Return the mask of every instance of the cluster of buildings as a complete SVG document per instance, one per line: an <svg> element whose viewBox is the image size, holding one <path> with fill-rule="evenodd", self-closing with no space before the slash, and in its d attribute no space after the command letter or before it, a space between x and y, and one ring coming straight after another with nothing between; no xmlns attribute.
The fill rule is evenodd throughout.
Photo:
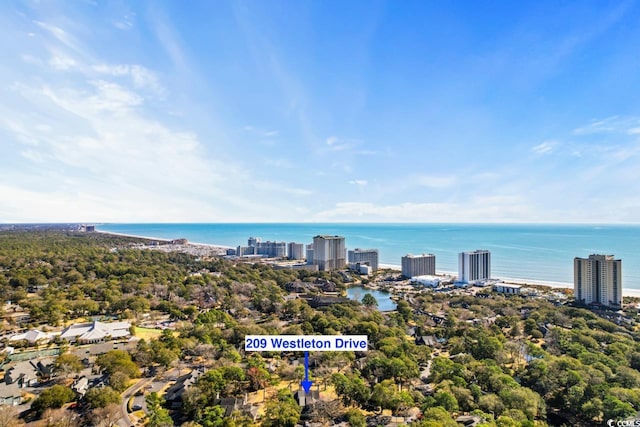
<svg viewBox="0 0 640 427"><path fill-rule="evenodd" d="M319 271L328 271L347 267L347 262L355 269L364 274L369 274L378 270L378 249L354 249L347 252L344 237L331 235L318 235L313 238L313 242L306 245L302 243L290 242L280 242L270 241L262 242L260 238L254 237L249 238L246 246L239 246L235 249L228 250L227 255L239 257L284 258L291 260L306 260L306 264L316 266Z"/></svg>
<svg viewBox="0 0 640 427"><path fill-rule="evenodd" d="M287 243L285 242L267 241L263 242L260 238L254 237L249 237L247 246L239 246L235 249L231 249L227 250L227 255L241 257L253 257L276 258L287 258L293 260L300 260L304 259L304 244L300 243L292 242Z"/></svg>
<svg viewBox="0 0 640 427"><path fill-rule="evenodd" d="M23 341L31 345L46 343L58 337L72 343L88 344L102 342L111 340L127 338L131 337L131 323L127 322L101 322L96 320L92 322L73 324L58 332L45 332L35 329L31 329L24 332L11 335L8 339L9 342L19 342Z"/></svg>
<svg viewBox="0 0 640 427"><path fill-rule="evenodd" d="M313 242L309 244L262 241L255 237L249 237L247 246L240 246L235 250L230 250L227 254L242 257L287 258L291 260L305 260L304 264L320 271L329 271L347 267L363 275L374 273L379 267L379 253L377 249L364 249L358 248L347 251L344 237L332 235L318 235L313 238ZM593 255L586 258L574 258L574 291L576 300L589 304L598 304L609 307L622 307L622 275L621 260L617 260L611 255ZM459 286L495 284L491 277L491 253L487 249L458 253L458 274L455 283ZM432 254L423 254L419 255L407 254L401 258L401 270L403 276L425 286L436 287L441 284L442 277L436 275L436 257ZM499 291L505 293L519 293L519 285L508 285L502 284Z"/></svg>

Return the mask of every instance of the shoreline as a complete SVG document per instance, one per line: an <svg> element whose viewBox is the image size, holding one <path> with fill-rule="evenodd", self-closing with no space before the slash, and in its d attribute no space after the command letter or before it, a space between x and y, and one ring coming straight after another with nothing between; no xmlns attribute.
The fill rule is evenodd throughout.
<svg viewBox="0 0 640 427"><path fill-rule="evenodd" d="M573 285L570 283L545 281L533 279L498 277L494 279L503 281L504 283L521 285L526 286L541 286L553 289L565 289L573 292ZM110 235L135 238L147 240L152 240L170 243L171 239L148 236L144 236L106 231L96 229L95 232ZM221 250L233 249L233 247L221 245L193 242L188 242L187 245L198 247L205 247L216 250ZM640 289L622 288L623 297L636 297L640 298ZM379 263L379 269L388 269L396 271L401 271L401 266L396 264ZM457 272L443 271L437 271L435 275L442 275L457 276Z"/></svg>
<svg viewBox="0 0 640 427"><path fill-rule="evenodd" d="M513 284L527 286L541 286L553 289L566 289L573 293L573 284L569 283L547 281L531 279L504 277L497 277L493 279L496 279L508 284ZM623 297L636 297L640 298L640 289L623 288L622 291ZM401 266L399 265L379 263L379 269L388 269L397 271L401 271ZM437 271L435 275L450 275L457 276L456 272Z"/></svg>
<svg viewBox="0 0 640 427"><path fill-rule="evenodd" d="M142 236L138 235L106 231L96 229L94 232L108 235L112 235L122 237L127 237L147 240L164 242L170 244L174 239L161 238L150 236ZM221 245L195 242L188 241L186 245L205 247L215 249L233 249L233 247Z"/></svg>

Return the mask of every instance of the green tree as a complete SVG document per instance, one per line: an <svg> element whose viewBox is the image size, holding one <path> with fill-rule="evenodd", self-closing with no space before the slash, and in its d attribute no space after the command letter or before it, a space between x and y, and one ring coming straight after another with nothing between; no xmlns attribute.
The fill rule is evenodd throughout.
<svg viewBox="0 0 640 427"><path fill-rule="evenodd" d="M220 427L224 426L224 422L225 418L224 415L224 410L218 405L207 407L203 410L203 413L200 420L200 424L204 427Z"/></svg>
<svg viewBox="0 0 640 427"><path fill-rule="evenodd" d="M84 397L84 398L91 409L98 408L102 408L112 403L120 403L120 394L112 388L108 386L104 387L95 387L88 389Z"/></svg>
<svg viewBox="0 0 640 427"><path fill-rule="evenodd" d="M371 397L371 401L374 405L378 406L382 409L395 409L395 405L397 390L397 385L391 379L385 380L375 385L372 392Z"/></svg>
<svg viewBox="0 0 640 427"><path fill-rule="evenodd" d="M75 393L68 387L60 385L55 385L44 390L32 403L31 408L40 416L46 409L53 408L61 408L66 403L73 401L75 397Z"/></svg>
<svg viewBox="0 0 640 427"><path fill-rule="evenodd" d="M459 409L458 403L454 395L446 391L438 391L434 396L437 405L442 407L449 412L453 412Z"/></svg>
<svg viewBox="0 0 640 427"><path fill-rule="evenodd" d="M136 378L140 376L140 371L138 367L132 359L129 353L123 350L110 350L109 352L99 355L96 360L96 363L105 373L110 374L117 371L125 373L131 378Z"/></svg>
<svg viewBox="0 0 640 427"><path fill-rule="evenodd" d="M59 355L56 359L54 363L54 372L59 375L63 375L64 377L68 377L72 373L79 373L83 369L83 365L79 357L73 354L69 353L64 353Z"/></svg>
<svg viewBox="0 0 640 427"><path fill-rule="evenodd" d="M436 407L434 408L430 408L424 411L422 420L416 423L412 424L418 427L458 427L458 425L452 418L450 414L440 407Z"/></svg>
<svg viewBox="0 0 640 427"><path fill-rule="evenodd" d="M173 422L167 410L163 408L164 400L155 392L153 392L144 397L147 405L149 421L147 425L151 427L173 427Z"/></svg>
<svg viewBox="0 0 640 427"><path fill-rule="evenodd" d="M350 408L352 409L347 410L346 415L347 421L350 427L366 427L366 419L360 410L355 408Z"/></svg>
<svg viewBox="0 0 640 427"><path fill-rule="evenodd" d="M358 374L348 374L336 373L332 375L331 380L334 385L337 394L345 405L357 404L361 406L365 405L371 396L371 390L369 386Z"/></svg>
<svg viewBox="0 0 640 427"><path fill-rule="evenodd" d="M283 389L279 391L276 399L268 402L265 408L265 417L262 425L265 427L294 427L300 418L301 409L294 399L290 391Z"/></svg>
<svg viewBox="0 0 640 427"><path fill-rule="evenodd" d="M624 402L617 398L612 396L608 396L603 400L603 405L604 419L623 419L631 416L635 414L636 412L631 404Z"/></svg>
<svg viewBox="0 0 640 427"><path fill-rule="evenodd" d="M378 302L376 298L371 294L368 293L363 296L362 300L362 304L368 307L378 306Z"/></svg>

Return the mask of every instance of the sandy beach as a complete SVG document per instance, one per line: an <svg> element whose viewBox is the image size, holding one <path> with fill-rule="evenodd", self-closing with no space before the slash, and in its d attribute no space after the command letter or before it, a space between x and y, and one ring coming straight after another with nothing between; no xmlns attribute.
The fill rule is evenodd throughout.
<svg viewBox="0 0 640 427"><path fill-rule="evenodd" d="M567 289L573 292L573 284L569 283L555 282L544 281L529 279L499 277L495 277L495 279L503 281L505 283L523 285L543 286L556 289ZM623 288L623 296L634 297L640 297L640 290L636 289ZM401 266L392 264L379 264L379 268L401 271ZM457 276L457 272L451 272L437 271L436 275L448 275Z"/></svg>
<svg viewBox="0 0 640 427"><path fill-rule="evenodd" d="M171 243L174 239L170 239L136 235L96 230L96 232L104 234L124 237L128 237L153 241L162 242L162 245L154 246L146 246L147 249L160 250L166 252L176 251L188 253L198 256L207 255L225 255L227 250L232 247L213 244L190 242L185 244Z"/></svg>

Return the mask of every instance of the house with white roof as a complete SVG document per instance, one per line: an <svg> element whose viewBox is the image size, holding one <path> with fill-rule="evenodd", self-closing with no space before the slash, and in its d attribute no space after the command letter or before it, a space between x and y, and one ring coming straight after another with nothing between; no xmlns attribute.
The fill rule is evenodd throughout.
<svg viewBox="0 0 640 427"><path fill-rule="evenodd" d="M96 321L89 323L82 323L71 325L61 332L61 337L71 342L91 343L95 343L113 339L126 338L131 335L130 331L131 325L129 322L114 322L106 323Z"/></svg>
<svg viewBox="0 0 640 427"><path fill-rule="evenodd" d="M29 344L34 345L38 343L45 343L51 340L51 338L56 335L54 334L47 333L36 329L32 329L22 333L15 334L9 338L10 343L11 342L21 341L26 340Z"/></svg>

